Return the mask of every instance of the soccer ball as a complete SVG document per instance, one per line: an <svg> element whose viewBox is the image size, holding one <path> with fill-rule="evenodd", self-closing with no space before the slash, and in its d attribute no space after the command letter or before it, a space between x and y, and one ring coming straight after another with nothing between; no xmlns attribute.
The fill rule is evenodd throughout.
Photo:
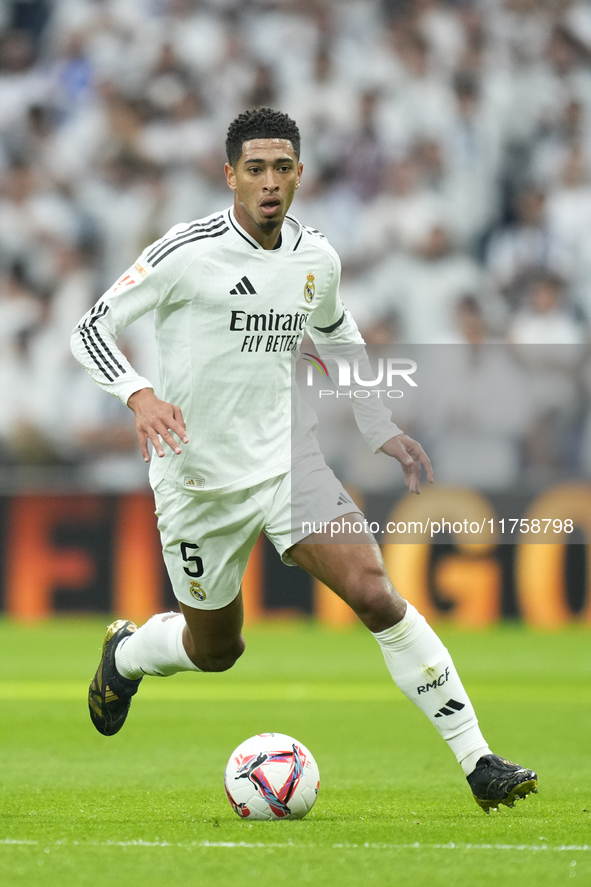
<svg viewBox="0 0 591 887"><path fill-rule="evenodd" d="M302 819L314 805L319 788L319 771L315 760L307 748L292 737L278 733L264 733L250 738L237 747L230 757L226 768L224 784L228 799L235 812L242 818L257 820Z"/></svg>

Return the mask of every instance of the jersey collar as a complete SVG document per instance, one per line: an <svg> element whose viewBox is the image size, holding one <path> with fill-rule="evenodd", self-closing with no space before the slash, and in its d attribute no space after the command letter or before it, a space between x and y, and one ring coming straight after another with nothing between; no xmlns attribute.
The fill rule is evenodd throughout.
<svg viewBox="0 0 591 887"><path fill-rule="evenodd" d="M227 212L228 220L230 225L235 232L240 237L253 248L264 253L274 254L286 252L294 252L299 246L303 233L301 225L296 219L291 216L286 216L287 224L283 224L279 239L279 245L272 250L264 250L258 242L248 234L235 218L233 207L230 207Z"/></svg>

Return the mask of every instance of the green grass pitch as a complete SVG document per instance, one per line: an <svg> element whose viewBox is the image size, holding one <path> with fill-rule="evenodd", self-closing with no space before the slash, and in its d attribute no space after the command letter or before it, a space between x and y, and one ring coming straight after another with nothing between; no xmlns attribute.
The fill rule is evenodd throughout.
<svg viewBox="0 0 591 887"><path fill-rule="evenodd" d="M541 794L487 816L476 806L453 756L424 717L393 686L374 640L362 628L334 633L306 623L280 623L249 629L246 654L232 672L220 675L185 675L144 681L123 732L113 738L100 737L93 729L86 710L86 690L98 658L106 621L66 619L26 628L0 621L0 882L11 887L82 887L116 883L132 887L219 887L229 885L422 885L448 887L512 884L591 884L591 635L581 627L546 636L512 626L471 634L443 627L440 633L452 652L493 749L539 771ZM231 811L223 792L223 769L232 749L251 734L272 730L295 735L313 751L321 771L321 791L312 813L300 822L243 822Z"/></svg>

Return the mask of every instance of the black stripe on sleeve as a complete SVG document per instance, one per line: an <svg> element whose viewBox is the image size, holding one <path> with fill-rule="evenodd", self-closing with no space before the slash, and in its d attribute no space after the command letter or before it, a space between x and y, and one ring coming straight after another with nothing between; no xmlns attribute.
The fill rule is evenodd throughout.
<svg viewBox="0 0 591 887"><path fill-rule="evenodd" d="M151 263L154 268L167 256L178 248L187 244L190 243L205 239L217 237L224 234L229 230L227 226L220 230L209 234L200 234L187 239L180 243L174 243L154 261Z"/></svg>
<svg viewBox="0 0 591 887"><path fill-rule="evenodd" d="M90 313L90 317L88 321L84 324L85 328L90 324L88 323L93 323L97 320L104 316L109 310L109 306L103 301L99 301L93 307Z"/></svg>
<svg viewBox="0 0 591 887"><path fill-rule="evenodd" d="M147 260L150 264L154 264L160 253L170 245L186 240L190 239L193 235L213 231L221 226L226 224L225 219L221 216L215 218L205 225L199 223L195 223L183 231L178 233L175 237L168 238L158 243L147 255Z"/></svg>
<svg viewBox="0 0 591 887"><path fill-rule="evenodd" d="M93 329L93 334L98 340L102 346L103 349L110 358L121 372L125 374L125 368L119 363L114 354L108 347L100 335L100 334L94 325L94 322L90 322Z"/></svg>
<svg viewBox="0 0 591 887"><path fill-rule="evenodd" d="M100 371L105 375L108 381L114 381L114 378L110 375L97 357L94 352L94 346L92 342L87 342L87 332L84 328L80 327L80 331L83 342L87 352Z"/></svg>
<svg viewBox="0 0 591 887"><path fill-rule="evenodd" d="M188 235L198 230L206 230L210 227L215 225L224 217L220 215L205 223L198 221L188 224L183 231L180 231L171 236L163 236L153 244L147 254L147 258L150 259L163 247L169 243L181 237Z"/></svg>
<svg viewBox="0 0 591 887"><path fill-rule="evenodd" d="M315 327L318 331L322 333L329 334L333 332L340 327L344 320L345 316L345 312L344 310L340 318L340 319L330 326L323 328Z"/></svg>
<svg viewBox="0 0 591 887"><path fill-rule="evenodd" d="M120 374L114 365L115 362L110 358L109 350L103 351L97 341L97 332L95 328L86 327L85 332L89 341L96 351L102 361L108 368L116 379Z"/></svg>
<svg viewBox="0 0 591 887"><path fill-rule="evenodd" d="M312 228L308 226L302 226L305 230L323 239L326 239L324 235L318 230Z"/></svg>
<svg viewBox="0 0 591 887"><path fill-rule="evenodd" d="M79 328L86 333L87 341L91 344L103 363L106 365L116 379L121 373L125 373L125 370L117 360L115 356L103 340L95 325L101 318L107 314L109 306L103 302L99 302L93 308L91 312L91 317ZM121 372L117 372L117 367Z"/></svg>
<svg viewBox="0 0 591 887"><path fill-rule="evenodd" d="M90 311L87 318L81 326L82 326L86 329L93 323L103 317L109 311L109 307L103 300L99 300Z"/></svg>

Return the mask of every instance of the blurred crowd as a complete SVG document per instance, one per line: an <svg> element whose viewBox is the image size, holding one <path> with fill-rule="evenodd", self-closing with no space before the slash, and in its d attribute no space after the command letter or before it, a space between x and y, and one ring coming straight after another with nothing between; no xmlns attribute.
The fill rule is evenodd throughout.
<svg viewBox="0 0 591 887"><path fill-rule="evenodd" d="M511 441L513 461L491 488L518 482L526 456L534 478L591 476L591 372L587 349L591 316L591 2L584 0L33 0L0 4L0 443L0 490L18 483L42 487L50 477L87 489L134 489L147 483L128 409L96 388L69 355L69 333L80 317L149 244L175 223L199 218L232 203L223 176L225 131L231 118L248 107L270 105L292 114L302 131L304 178L292 211L302 222L322 231L343 258L342 294L369 342L468 345L473 379L487 361L474 356L480 346L504 342L508 362L538 381L534 407L506 424L496 412L494 428L481 417L487 389L477 386L462 407L462 429ZM120 344L140 373L156 379L151 320L148 316L121 335ZM437 446L457 410L452 405L425 434Z"/></svg>

